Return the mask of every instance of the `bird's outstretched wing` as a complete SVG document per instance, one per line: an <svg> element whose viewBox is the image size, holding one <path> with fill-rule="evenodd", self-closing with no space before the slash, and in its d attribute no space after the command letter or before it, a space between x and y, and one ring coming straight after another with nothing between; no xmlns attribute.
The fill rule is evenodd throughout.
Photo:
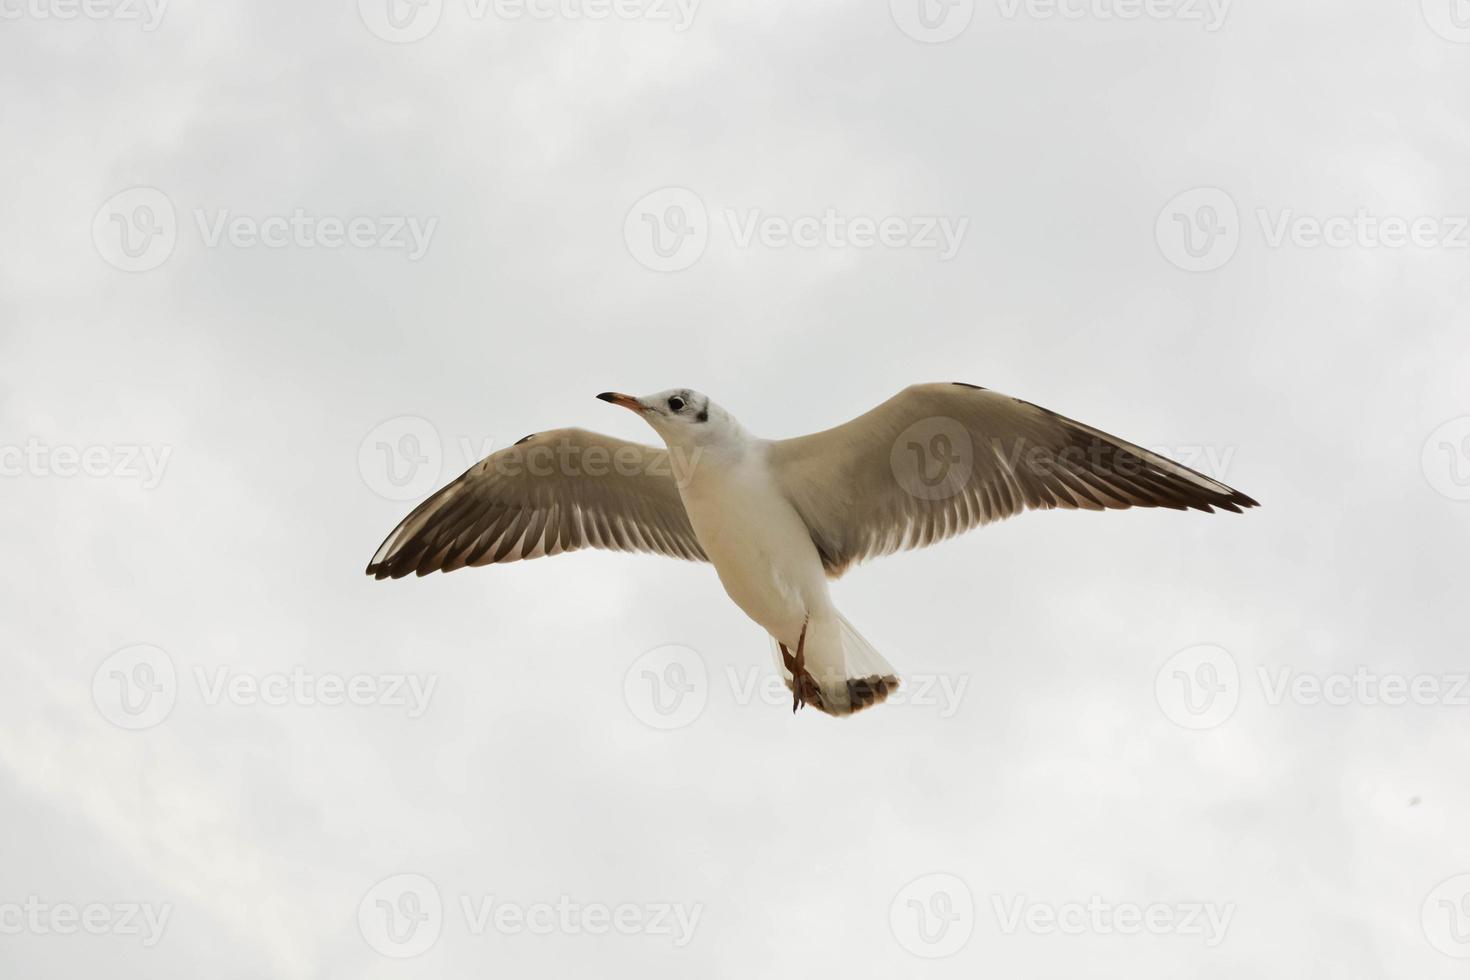
<svg viewBox="0 0 1470 980"><path fill-rule="evenodd" d="M779 485L806 522L830 578L839 576L854 562L930 544L1027 509L1122 509L1134 507L1237 511L1258 505L1250 497L1162 456L1019 399L967 384L943 383L912 386L857 419L820 433L769 443L770 462Z"/></svg>
<svg viewBox="0 0 1470 980"><path fill-rule="evenodd" d="M382 543L365 571L379 579L529 559L587 548L650 552L691 560L708 560L694 534L679 493L675 468L667 451L574 428L536 434L488 456L415 508Z"/></svg>

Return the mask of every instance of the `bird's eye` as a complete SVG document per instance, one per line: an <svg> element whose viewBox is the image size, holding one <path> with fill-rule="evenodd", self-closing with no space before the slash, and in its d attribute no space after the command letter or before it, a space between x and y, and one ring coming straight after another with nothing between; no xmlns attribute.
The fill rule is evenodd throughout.
<svg viewBox="0 0 1470 980"><path fill-rule="evenodd" d="M671 410L675 412L679 412L685 407L685 403L684 399L678 396L673 396L668 401L668 405Z"/></svg>

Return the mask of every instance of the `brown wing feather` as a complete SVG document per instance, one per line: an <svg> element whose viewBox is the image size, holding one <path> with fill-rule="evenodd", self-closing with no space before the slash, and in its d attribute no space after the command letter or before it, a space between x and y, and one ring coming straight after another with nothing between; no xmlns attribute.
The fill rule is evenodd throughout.
<svg viewBox="0 0 1470 980"><path fill-rule="evenodd" d="M807 524L829 576L839 577L851 564L896 551L922 547L1028 509L1123 509L1134 507L1233 511L1258 506L1254 499L1211 478L1126 441L1024 401L968 384L918 384L846 424L812 435L770 443L770 455L777 479ZM945 463L931 484L926 454Z"/></svg>
<svg viewBox="0 0 1470 980"><path fill-rule="evenodd" d="M687 517L666 451L577 429L565 429L533 435L482 460L412 510L386 538L365 571L379 579L529 559L589 548L656 553L688 560L707 560Z"/></svg>

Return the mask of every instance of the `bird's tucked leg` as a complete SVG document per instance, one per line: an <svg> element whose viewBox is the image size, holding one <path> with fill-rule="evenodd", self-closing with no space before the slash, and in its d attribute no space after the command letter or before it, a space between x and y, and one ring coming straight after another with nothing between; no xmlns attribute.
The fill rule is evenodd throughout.
<svg viewBox="0 0 1470 980"><path fill-rule="evenodd" d="M809 678L805 671L804 648L806 634L809 617L804 622L798 641L796 654L794 658L783 642L777 641L786 669L792 674L793 713L806 704L805 689L808 684L816 685Z"/></svg>

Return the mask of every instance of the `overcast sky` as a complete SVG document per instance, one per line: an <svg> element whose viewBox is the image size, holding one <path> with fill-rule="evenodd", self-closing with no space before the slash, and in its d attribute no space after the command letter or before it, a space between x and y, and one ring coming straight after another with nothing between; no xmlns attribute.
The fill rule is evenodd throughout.
<svg viewBox="0 0 1470 980"><path fill-rule="evenodd" d="M1470 513L1470 123L1470 9L1460 0L1245 3L1199 0L879 0L806 4L657 0L338 0L332 3L0 0L0 597L0 974L21 977L747 977L1452 978L1470 956L1465 542ZM655 434L594 394L693 386L768 438L841 423L915 381L969 381L1024 398L1174 456L1261 500L1248 514L1038 513L855 570L834 586L835 602L907 679L898 701L847 720L791 711L762 632L727 599L709 566L598 552L386 583L361 574L378 543L410 506L482 455L537 430L572 424L652 443Z"/></svg>

